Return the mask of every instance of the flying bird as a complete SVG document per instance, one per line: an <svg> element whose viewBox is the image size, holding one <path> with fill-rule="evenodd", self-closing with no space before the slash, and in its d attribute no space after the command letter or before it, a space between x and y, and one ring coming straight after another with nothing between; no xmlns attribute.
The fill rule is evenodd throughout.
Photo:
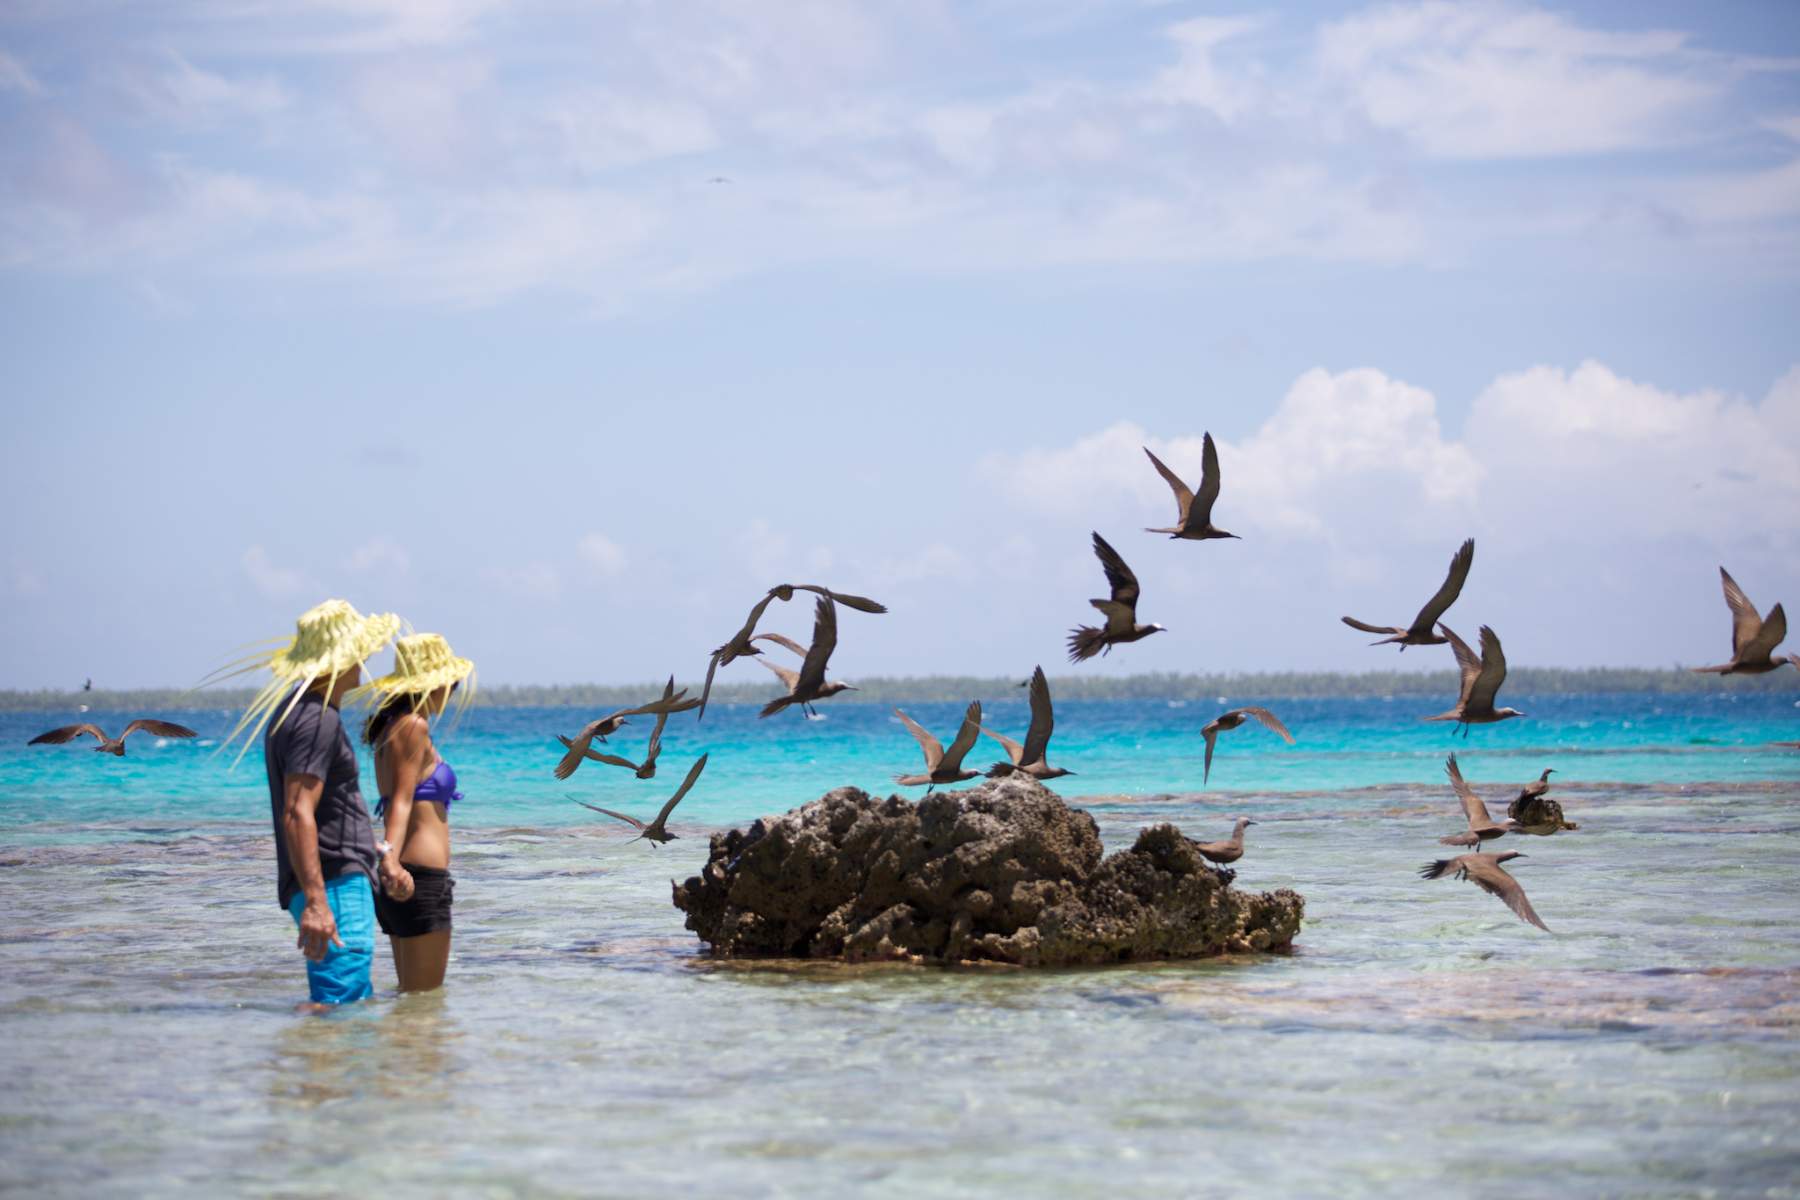
<svg viewBox="0 0 1800 1200"><path fill-rule="evenodd" d="M1466 879L1490 894L1499 897L1520 919L1548 932L1548 928L1536 914L1518 881L1501 868L1501 864L1513 859L1527 856L1520 852L1509 851L1496 854L1482 853L1465 854L1451 859L1436 860L1420 868L1419 875L1426 879L1436 879L1451 875L1458 879Z"/></svg>
<svg viewBox="0 0 1800 1200"><path fill-rule="evenodd" d="M1244 832L1247 827L1259 823L1248 818L1238 818L1235 823L1232 837L1228 840L1208 843L1194 843L1195 849L1203 856L1214 863L1227 864L1235 862L1242 856L1244 849Z"/></svg>
<svg viewBox="0 0 1800 1200"><path fill-rule="evenodd" d="M989 778L998 778L1015 773L1024 774L1041 781L1073 774L1067 769L1049 767L1047 763L1047 745L1054 728L1054 715L1046 676L1039 665L1031 678L1019 686L1029 686L1031 717L1023 745L984 727L980 730L1002 746L1010 761L994 763L987 772Z"/></svg>
<svg viewBox="0 0 1800 1200"><path fill-rule="evenodd" d="M1094 552L1102 564L1110 589L1110 597L1106 599L1091 599L1089 603L1107 618L1104 627L1081 626L1071 630L1068 641L1070 662L1080 662L1099 654L1108 654L1113 645L1134 642L1166 628L1159 624L1139 624L1136 619L1136 607L1140 591L1138 580L1116 551L1096 532L1092 532Z"/></svg>
<svg viewBox="0 0 1800 1200"><path fill-rule="evenodd" d="M1474 549L1474 539L1466 539L1452 559L1447 576L1437 592L1418 613L1410 626L1405 628L1376 626L1345 615L1341 620L1348 626L1369 633L1393 635L1370 644L1375 645L1398 643L1402 653L1408 645L1437 645L1445 643L1446 638L1434 634L1433 627L1459 596L1472 564Z"/></svg>
<svg viewBox="0 0 1800 1200"><path fill-rule="evenodd" d="M628 841L648 839L656 843L666 843L679 837L666 829L666 823L671 813L692 787L707 764L709 755L702 755L692 766L675 794L667 801L654 819L647 824L631 815L594 805L572 797L578 803L592 810L625 822L639 830L638 836Z"/></svg>
<svg viewBox="0 0 1800 1200"><path fill-rule="evenodd" d="M1191 491L1181 479L1145 446L1144 451L1155 468L1172 490L1178 507L1177 526L1165 528L1146 528L1148 532L1164 533L1178 539L1197 540L1235 538L1240 536L1214 526L1211 522L1211 514L1220 490L1220 468L1215 444L1209 432L1204 434L1202 480L1197 494Z"/></svg>
<svg viewBox="0 0 1800 1200"><path fill-rule="evenodd" d="M1446 774L1461 803L1468 826L1468 832L1439 838L1439 842L1444 845L1477 847L1486 842L1523 828L1510 818L1503 822L1494 821L1484 803L1464 779L1453 752L1447 759Z"/></svg>
<svg viewBox="0 0 1800 1200"><path fill-rule="evenodd" d="M655 713L661 718L668 714L688 711L700 705L699 699L684 699L686 688L671 694L666 689L664 698L632 708L618 710L583 727L572 740L560 738L567 751L552 772L559 779L568 779L589 754L593 740L602 740L627 723L627 717Z"/></svg>
<svg viewBox="0 0 1800 1200"><path fill-rule="evenodd" d="M1290 745L1294 743L1294 737L1281 721L1268 709L1255 706L1248 706L1226 712L1204 726L1201 731L1206 743L1203 785L1209 780L1211 763L1218 733L1240 727L1248 717L1254 717L1285 740Z"/></svg>
<svg viewBox="0 0 1800 1200"><path fill-rule="evenodd" d="M868 613L881 614L888 611L884 605L863 597L835 592L818 585L779 584L769 590L753 608L742 628L712 653L703 689L697 720L702 719L716 670L740 657L760 655L761 651L754 644L756 627L771 601L779 599L785 602L791 600L796 590L812 591L837 603Z"/></svg>
<svg viewBox="0 0 1800 1200"><path fill-rule="evenodd" d="M1800 668L1800 656L1771 657L1771 653L1785 638L1787 630L1785 615L1781 603L1775 604L1766 617L1759 617L1755 607L1728 572L1721 566L1720 571L1724 596L1733 617L1732 661L1718 665L1693 668L1697 673L1744 674L1760 674L1775 670L1790 662Z"/></svg>
<svg viewBox="0 0 1800 1200"><path fill-rule="evenodd" d="M622 757L599 752L590 748L583 753L584 758L602 763L632 770L638 779L647 780L654 777L661 746L661 737L671 711L667 706L656 711L656 720L648 741L644 759L641 764L632 762ZM672 704L677 696L671 675L665 687L661 703L666 706ZM573 743L569 738L558 735L558 739L566 749L573 749Z"/></svg>
<svg viewBox="0 0 1800 1200"><path fill-rule="evenodd" d="M980 772L963 769L963 760L978 738L981 719L981 704L976 700L969 705L957 734L948 750L934 737L897 707L894 712L918 742L924 754L926 769L923 774L902 774L894 776L895 782L903 786L929 785L927 795L939 785L946 785L976 777Z"/></svg>
<svg viewBox="0 0 1800 1200"><path fill-rule="evenodd" d="M162 737L183 739L196 737L196 731L181 725L157 719L140 718L131 721L117 739L110 738L98 727L88 722L57 728L34 737L28 744L64 744L83 734L92 736L100 743L93 750L122 757L125 753L124 741L133 733L140 730Z"/></svg>
<svg viewBox="0 0 1800 1200"><path fill-rule="evenodd" d="M821 596L816 603L813 638L798 672L774 663L766 656L758 654L757 660L780 678L788 689L788 694L766 704L758 714L765 719L793 704L799 704L804 712L812 713L812 703L847 690L857 690L847 683L825 680L828 661L837 644L836 606L830 596Z"/></svg>
<svg viewBox="0 0 1800 1200"><path fill-rule="evenodd" d="M1506 674L1506 663L1499 639L1490 627L1483 625L1480 630L1482 654L1478 657L1462 639L1441 622L1439 627L1451 645L1461 672L1459 696L1455 706L1444 713L1422 719L1428 721L1453 721L1462 727L1465 738L1471 725L1493 723L1528 714L1509 707L1495 708L1494 701Z"/></svg>

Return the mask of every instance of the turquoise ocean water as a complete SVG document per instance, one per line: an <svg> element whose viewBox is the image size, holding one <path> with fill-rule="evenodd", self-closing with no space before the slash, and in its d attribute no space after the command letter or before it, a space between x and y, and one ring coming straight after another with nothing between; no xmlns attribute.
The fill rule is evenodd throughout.
<svg viewBox="0 0 1800 1200"><path fill-rule="evenodd" d="M467 797L456 809L457 932L448 988L313 1020L291 1013L304 987L290 925L278 909L259 749L234 770L214 752L231 713L172 714L201 730L199 744L135 739L126 759L24 741L78 713L0 714L0 1112L0 1189L46 1194L314 1195L390 1187L489 1195L638 1195L712 1188L745 1195L1242 1194L1787 1195L1800 1194L1800 764L1797 696L1730 691L1698 695L1506 696L1531 717L1456 738L1419 699L1061 702L1051 760L1078 771L1060 790L1095 813L1110 849L1164 819L1199 837L1223 836L1236 814L1257 816L1237 885L1297 888L1309 915L1292 955L1081 972L713 963L684 930L667 888L702 864L707 832L793 806L846 782L877 792L918 750L885 706L827 702L817 722L729 705L672 721L655 781L591 765L559 784L551 733L573 731L591 712L476 708L442 743ZM1461 818L1441 772L1449 749L1493 808L1548 765L1576 833L1519 840L1516 871L1553 933L1534 931L1470 885L1415 878ZM701 751L711 765L672 823L683 839L657 849L566 797L652 813ZM1292 748L1255 725L1224 735L1204 791L1198 728L1223 705L1268 702L1296 732ZM989 725L1022 734L1024 693L986 698ZM907 711L948 740L961 706L923 703ZM646 722L614 739L627 757L639 751Z"/></svg>

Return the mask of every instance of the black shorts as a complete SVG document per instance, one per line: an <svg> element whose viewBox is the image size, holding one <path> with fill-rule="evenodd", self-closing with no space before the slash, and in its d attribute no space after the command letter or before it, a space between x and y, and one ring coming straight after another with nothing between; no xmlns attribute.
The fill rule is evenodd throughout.
<svg viewBox="0 0 1800 1200"><path fill-rule="evenodd" d="M447 870L407 864L402 864L412 876L415 890L409 900L400 903L378 892L375 897L375 912L382 931L392 937L411 937L452 928L452 904L454 881Z"/></svg>

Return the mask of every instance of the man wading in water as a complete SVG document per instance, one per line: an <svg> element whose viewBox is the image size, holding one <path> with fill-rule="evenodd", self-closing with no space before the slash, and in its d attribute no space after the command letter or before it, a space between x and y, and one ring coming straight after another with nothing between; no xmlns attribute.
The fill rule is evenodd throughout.
<svg viewBox="0 0 1800 1200"><path fill-rule="evenodd" d="M262 730L274 830L279 901L299 926L297 944L306 958L311 1010L318 1011L370 997L375 922L372 885L377 875L388 896L405 901L413 891L412 878L385 844L378 846L359 786L356 756L337 709L342 696L361 681L362 663L394 639L401 622L392 613L363 616L343 600L328 600L299 617L293 641L242 671L266 665L275 676L253 702L226 743L247 731L246 746Z"/></svg>

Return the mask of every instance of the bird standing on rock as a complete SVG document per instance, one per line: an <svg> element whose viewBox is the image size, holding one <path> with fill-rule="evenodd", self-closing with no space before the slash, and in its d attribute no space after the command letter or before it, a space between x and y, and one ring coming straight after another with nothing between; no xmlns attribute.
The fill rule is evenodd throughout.
<svg viewBox="0 0 1800 1200"><path fill-rule="evenodd" d="M1446 578L1438 591L1418 613L1409 628L1383 627L1363 622L1348 616L1340 618L1346 625L1364 632L1393 635L1370 644L1379 645L1398 643L1402 653L1408 645L1441 645L1447 638L1433 633L1433 627L1458 597L1472 565L1474 542L1472 538L1466 540L1452 559Z"/></svg>
<svg viewBox="0 0 1800 1200"><path fill-rule="evenodd" d="M1113 645L1133 642L1165 629L1159 624L1139 624L1135 616L1140 590L1137 578L1116 551L1098 532L1092 532L1093 549L1101 563L1110 587L1110 596L1106 599L1091 599L1089 603L1107 618L1104 627L1081 626L1072 630L1068 642L1071 662L1080 662L1099 654L1109 653Z"/></svg>
<svg viewBox="0 0 1800 1200"><path fill-rule="evenodd" d="M1238 538L1238 535L1214 526L1211 521L1211 514L1220 490L1221 479L1218 456L1213 439L1208 431L1203 437L1202 480L1197 494L1191 491L1179 477L1145 446L1144 451L1157 471L1171 488L1178 506L1177 526L1165 528L1145 528L1149 532L1164 533L1175 539L1198 540Z"/></svg>
<svg viewBox="0 0 1800 1200"><path fill-rule="evenodd" d="M1213 863L1228 864L1238 861L1244 852L1244 832L1247 827L1259 823L1251 819L1241 817L1236 820L1232 837L1228 840L1208 843L1194 842L1195 849L1204 857Z"/></svg>

